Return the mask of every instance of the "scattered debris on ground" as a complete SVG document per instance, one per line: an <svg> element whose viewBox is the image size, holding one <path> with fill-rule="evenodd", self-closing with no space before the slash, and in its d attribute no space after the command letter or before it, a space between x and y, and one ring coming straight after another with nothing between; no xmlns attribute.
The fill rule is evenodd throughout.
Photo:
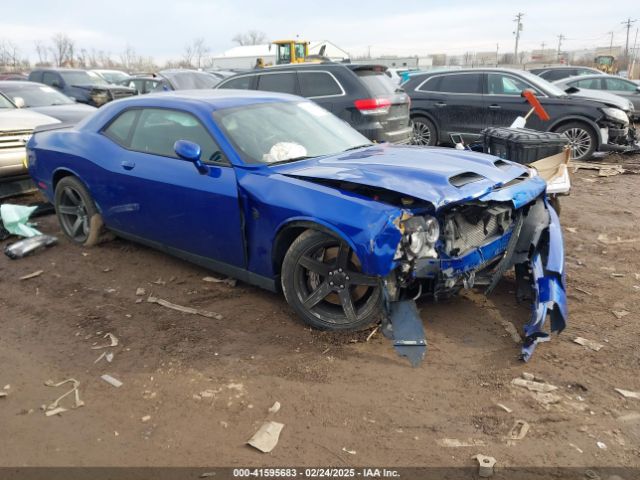
<svg viewBox="0 0 640 480"><path fill-rule="evenodd" d="M436 441L439 446L448 448L452 448L473 447L486 446L486 444L483 440L473 439L460 440L455 438L443 438Z"/></svg>
<svg viewBox="0 0 640 480"><path fill-rule="evenodd" d="M23 276L18 279L21 281L22 281L38 277L39 276L43 273L44 273L44 270L38 270L34 272Z"/></svg>
<svg viewBox="0 0 640 480"><path fill-rule="evenodd" d="M72 394L74 394L74 403L70 408L75 409L84 406L84 402L80 398L79 388L80 382L72 378L70 378L57 383L51 380L45 381L45 386L56 388L71 382L72 386L71 389L59 397L50 404L44 408L46 416L51 416L68 411L68 409L60 406L59 404L63 399Z"/></svg>
<svg viewBox="0 0 640 480"><path fill-rule="evenodd" d="M208 318L212 318L218 320L222 320L222 315L215 313L190 307L183 306L169 302L169 301L158 298L157 297L149 296L147 300L148 303L155 303L168 308L185 313L203 316Z"/></svg>
<svg viewBox="0 0 640 480"><path fill-rule="evenodd" d="M232 287L235 287L237 283L237 280L233 278L228 277L224 278L221 279L216 277L211 276L207 276L202 278L203 281L211 283L222 283L228 285Z"/></svg>
<svg viewBox="0 0 640 480"><path fill-rule="evenodd" d="M472 457L472 458L477 460L479 465L478 475L483 478L487 478L493 475L496 462L495 458L486 455L478 454Z"/></svg>
<svg viewBox="0 0 640 480"><path fill-rule="evenodd" d="M558 389L558 387L547 383L543 383L530 380L526 380L522 378L514 378L511 383L516 386L522 387L534 392L546 393L554 391Z"/></svg>
<svg viewBox="0 0 640 480"><path fill-rule="evenodd" d="M586 339L582 337L577 337L572 341L575 343L586 347L592 350L597 351L598 351L604 347L605 346L601 344L591 340Z"/></svg>
<svg viewBox="0 0 640 480"><path fill-rule="evenodd" d="M627 398L631 398L640 400L640 392L626 390L618 388L613 389L624 397Z"/></svg>
<svg viewBox="0 0 640 480"><path fill-rule="evenodd" d="M284 426L284 424L272 421L268 421L263 423L257 432L251 437L247 443L257 449L264 453L269 453L274 449L278 442L280 434Z"/></svg>
<svg viewBox="0 0 640 480"><path fill-rule="evenodd" d="M104 380L104 381L108 383L117 388L121 387L124 383L108 374L105 374L100 377Z"/></svg>
<svg viewBox="0 0 640 480"><path fill-rule="evenodd" d="M351 455L355 455L358 453L354 450L350 450L345 447L343 447L342 450L344 452Z"/></svg>
<svg viewBox="0 0 640 480"><path fill-rule="evenodd" d="M116 337L111 333L106 333L103 337L103 338L107 338L111 341L110 342L109 344L92 346L91 348L95 350L100 349L113 347L118 346L119 342L118 338Z"/></svg>
<svg viewBox="0 0 640 480"><path fill-rule="evenodd" d="M46 235L38 235L15 242L7 245L4 250L5 255L14 260L16 259L20 259L38 250L55 245L58 241L57 237Z"/></svg>
<svg viewBox="0 0 640 480"><path fill-rule="evenodd" d="M268 409L268 412L273 414L277 413L280 409L281 408L281 404L277 401L275 401L273 405Z"/></svg>

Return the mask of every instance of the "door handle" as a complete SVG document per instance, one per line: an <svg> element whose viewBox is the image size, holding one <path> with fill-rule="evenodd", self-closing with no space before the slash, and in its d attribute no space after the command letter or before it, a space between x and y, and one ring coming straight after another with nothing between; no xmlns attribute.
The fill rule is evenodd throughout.
<svg viewBox="0 0 640 480"><path fill-rule="evenodd" d="M500 110L502 107L501 106L496 104L493 104L489 106L489 109L494 110Z"/></svg>
<svg viewBox="0 0 640 480"><path fill-rule="evenodd" d="M126 170L132 170L135 166L135 162L134 162L130 160L124 160L121 162L121 166Z"/></svg>
<svg viewBox="0 0 640 480"><path fill-rule="evenodd" d="M442 107L446 106L446 103L444 102L436 102L434 105L437 107Z"/></svg>

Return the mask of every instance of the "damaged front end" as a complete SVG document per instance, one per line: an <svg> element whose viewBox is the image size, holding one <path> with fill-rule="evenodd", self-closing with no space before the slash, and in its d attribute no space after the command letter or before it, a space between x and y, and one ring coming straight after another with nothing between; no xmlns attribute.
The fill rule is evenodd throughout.
<svg viewBox="0 0 640 480"><path fill-rule="evenodd" d="M547 316L551 317L551 332L560 332L565 328L567 316L562 236L558 216L546 198L544 179L525 175L478 198L446 206L435 212L407 212L399 219L398 226L402 234L394 259L397 266L385 280L388 320L383 326L383 332L394 340L394 344L399 354L408 357L414 367L423 359L427 346L420 318L414 304L416 298L428 296L438 300L458 293L461 289L482 288L486 294L490 293L509 269L515 268L518 301L530 300L532 305L531 317L525 326L521 359L528 361L538 343L549 340L549 335L544 328Z"/></svg>

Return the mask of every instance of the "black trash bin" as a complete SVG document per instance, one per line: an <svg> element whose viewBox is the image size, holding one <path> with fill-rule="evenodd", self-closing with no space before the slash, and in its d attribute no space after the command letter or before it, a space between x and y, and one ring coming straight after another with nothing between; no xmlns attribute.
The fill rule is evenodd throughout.
<svg viewBox="0 0 640 480"><path fill-rule="evenodd" d="M569 144L569 140L564 134L549 132L544 132L523 128L491 127L483 130L483 151L495 156L522 164L528 164L536 161L562 152Z"/></svg>

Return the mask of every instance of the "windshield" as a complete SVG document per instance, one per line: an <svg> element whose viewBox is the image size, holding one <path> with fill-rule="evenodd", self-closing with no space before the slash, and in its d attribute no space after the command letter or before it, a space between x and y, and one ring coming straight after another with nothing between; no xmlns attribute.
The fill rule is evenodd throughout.
<svg viewBox="0 0 640 480"><path fill-rule="evenodd" d="M100 71L99 74L108 82L114 84L127 80L130 76L123 72L115 71Z"/></svg>
<svg viewBox="0 0 640 480"><path fill-rule="evenodd" d="M0 89L4 94L13 99L19 97L23 99L25 107L40 107L56 105L65 105L74 103L71 99L52 88L48 86L30 82L23 84L16 84L0 85Z"/></svg>
<svg viewBox="0 0 640 480"><path fill-rule="evenodd" d="M11 109L16 108L14 105L1 94L0 95L0 109Z"/></svg>
<svg viewBox="0 0 640 480"><path fill-rule="evenodd" d="M97 75L91 75L85 71L60 71L60 73L66 83L70 85L107 85L108 83L103 79Z"/></svg>
<svg viewBox="0 0 640 480"><path fill-rule="evenodd" d="M336 154L351 149L372 144L369 140L344 122L314 103L306 102L287 102L265 103L220 110L214 112L214 118L247 163L262 163L267 164L305 158Z"/></svg>
<svg viewBox="0 0 640 480"><path fill-rule="evenodd" d="M540 77L527 71L519 71L518 74L527 79L528 81L548 95L553 96L563 96L567 94L555 85Z"/></svg>
<svg viewBox="0 0 640 480"><path fill-rule="evenodd" d="M212 88L220 82L220 79L208 73L195 71L186 71L182 72L160 72L162 76L167 77L177 90L192 89L203 89Z"/></svg>

